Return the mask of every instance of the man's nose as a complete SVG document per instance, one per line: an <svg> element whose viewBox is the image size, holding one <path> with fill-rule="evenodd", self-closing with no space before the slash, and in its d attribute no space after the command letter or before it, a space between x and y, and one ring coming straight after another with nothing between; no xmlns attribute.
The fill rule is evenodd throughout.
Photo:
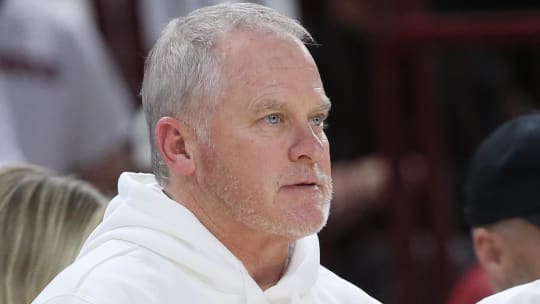
<svg viewBox="0 0 540 304"><path fill-rule="evenodd" d="M326 148L328 144L326 137L322 131L318 130L314 130L314 128L308 124L302 126L298 126L295 130L294 140L292 145L289 150L289 157L291 161L299 161L304 159L316 163L321 161L325 157L325 153L328 153Z"/></svg>

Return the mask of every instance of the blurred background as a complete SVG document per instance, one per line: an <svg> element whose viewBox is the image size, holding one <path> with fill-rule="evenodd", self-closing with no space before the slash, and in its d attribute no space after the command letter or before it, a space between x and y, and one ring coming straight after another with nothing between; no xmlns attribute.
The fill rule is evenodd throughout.
<svg viewBox="0 0 540 304"><path fill-rule="evenodd" d="M475 259L462 213L462 186L469 159L481 140L499 124L518 115L537 110L540 104L540 2L531 0L269 0L260 2L301 20L318 43L308 46L319 67L326 91L333 104L327 132L330 139L336 190L334 209L327 228L321 233L322 263L384 303L394 304L450 303L462 276L475 267ZM145 55L167 21L201 6L221 1L184 0L0 0L0 163L27 162L82 176L113 196L116 178L122 170L148 171L149 154L144 120L140 113L139 93Z"/></svg>

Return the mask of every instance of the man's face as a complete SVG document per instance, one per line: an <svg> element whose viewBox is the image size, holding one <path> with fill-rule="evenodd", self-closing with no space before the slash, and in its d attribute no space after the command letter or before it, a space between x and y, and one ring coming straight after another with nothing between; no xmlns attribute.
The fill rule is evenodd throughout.
<svg viewBox="0 0 540 304"><path fill-rule="evenodd" d="M540 227L532 224L521 218L511 218L498 221L498 222L474 228L472 236L476 253L480 263L482 265L490 279L496 291L501 291L511 287L535 280L540 279L540 241Z"/></svg>
<svg viewBox="0 0 540 304"><path fill-rule="evenodd" d="M272 34L249 33L241 31L225 37L226 44L219 49L223 55L225 87L210 121L210 139L208 144L202 144L200 161L197 178L208 198L220 205L234 222L263 233L293 238L297 238L317 232L323 227L327 220L332 190L330 171L329 145L323 127L330 105L329 101L325 94L317 68L307 49L299 42L280 38Z"/></svg>
<svg viewBox="0 0 540 304"><path fill-rule="evenodd" d="M506 230L501 234L504 239L506 247L506 258L503 266L504 271L492 274L496 286L498 290L503 290L521 284L540 279L540 241L540 228L522 219L513 219L508 221Z"/></svg>

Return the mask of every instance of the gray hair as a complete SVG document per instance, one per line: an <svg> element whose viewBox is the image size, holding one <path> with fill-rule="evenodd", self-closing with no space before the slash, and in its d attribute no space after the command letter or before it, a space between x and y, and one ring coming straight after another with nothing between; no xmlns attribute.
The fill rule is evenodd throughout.
<svg viewBox="0 0 540 304"><path fill-rule="evenodd" d="M154 132L157 121L164 116L170 116L182 120L194 129L199 140L208 142L208 120L224 86L219 55L212 50L224 35L238 29L274 33L285 38L299 39L305 43L312 43L313 39L307 30L296 21L277 12L271 8L249 3L224 3L195 10L187 16L175 19L168 24L151 50L145 64L145 70L141 94L150 135L152 154L152 169L159 184L166 187L168 180L168 169L156 146Z"/></svg>

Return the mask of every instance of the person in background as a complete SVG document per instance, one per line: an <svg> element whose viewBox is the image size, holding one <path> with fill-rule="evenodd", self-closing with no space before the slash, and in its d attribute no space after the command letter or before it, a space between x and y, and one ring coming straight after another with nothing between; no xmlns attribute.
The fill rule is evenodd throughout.
<svg viewBox="0 0 540 304"><path fill-rule="evenodd" d="M21 304L30 303L52 278L74 260L83 242L102 217L107 200L100 192L88 183L66 176L60 176L39 167L23 166L2 166L0 172L0 304Z"/></svg>
<svg viewBox="0 0 540 304"><path fill-rule="evenodd" d="M93 303L167 304L182 301L189 303L342 303L379 303L360 289L320 265L318 234L328 219L332 189L328 140L324 132L324 123L331 108L316 66L304 43L311 43L310 35L299 23L269 8L249 3L228 3L200 9L170 22L147 58L142 91L143 104L152 138L153 174L123 173L119 180L119 195L112 200L101 223L85 243L77 260L54 279L32 303Z"/></svg>
<svg viewBox="0 0 540 304"><path fill-rule="evenodd" d="M540 113L524 115L505 123L489 135L482 143L476 152L471 162L465 186L465 215L472 228L472 239L478 261L488 275L497 292L522 284L540 279L540 140ZM533 303L532 297L536 299L535 304L540 300L540 292L523 287L490 297L480 303Z"/></svg>
<svg viewBox="0 0 540 304"><path fill-rule="evenodd" d="M133 104L124 84L116 73L99 37L90 27L78 27L43 8L44 4L31 1L5 0L0 3L0 75L12 116L12 128L24 159L30 164L41 166L62 173L76 173L110 193L116 193L114 187L119 174L131 167L129 154L128 134Z"/></svg>
<svg viewBox="0 0 540 304"><path fill-rule="evenodd" d="M1 76L0 78L0 109L2 109L0 112L0 137L1 141L0 148L0 166L10 163L21 163L25 162L22 151L20 149L15 134L15 130L13 129L12 114L10 106L8 102L4 87L3 88Z"/></svg>

